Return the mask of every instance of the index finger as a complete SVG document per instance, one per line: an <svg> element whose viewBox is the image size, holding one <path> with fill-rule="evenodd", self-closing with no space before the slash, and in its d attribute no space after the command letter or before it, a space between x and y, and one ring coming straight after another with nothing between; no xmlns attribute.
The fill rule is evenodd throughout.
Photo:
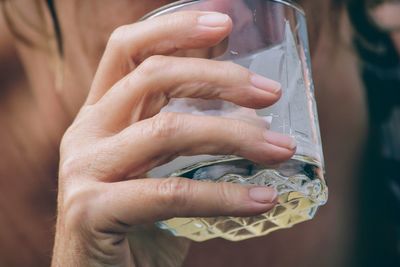
<svg viewBox="0 0 400 267"><path fill-rule="evenodd" d="M129 25L122 26L118 28L112 33L92 84L86 104L94 104L119 80L130 72L147 57L154 55L162 55L171 54L181 49L193 49L198 48L211 47L222 41L229 33L232 27L232 21L227 15L213 12L186 11L184 12L178 12Z"/></svg>

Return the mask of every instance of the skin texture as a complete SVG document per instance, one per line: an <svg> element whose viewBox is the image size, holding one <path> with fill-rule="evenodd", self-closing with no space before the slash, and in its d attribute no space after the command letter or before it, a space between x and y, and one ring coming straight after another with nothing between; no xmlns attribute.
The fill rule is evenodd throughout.
<svg viewBox="0 0 400 267"><path fill-rule="evenodd" d="M296 146L291 137L271 132L242 120L171 113L159 113L171 98L182 97L225 100L249 108L261 108L275 103L281 95L280 84L252 73L246 69L230 62L218 62L205 59L166 56L178 50L201 48L211 46L223 40L231 30L232 22L227 15L205 12L185 11L121 27L113 31L99 65L86 101L75 120L62 138L59 183L57 232L52 266L176 266L181 264L167 246L153 251L145 248L145 243L127 239L129 233L135 237L134 227L173 217L224 216L248 216L259 214L270 209L276 200L277 194L274 190L263 187L246 187L229 183L212 183L195 181L182 178L157 179L151 178L144 179L148 171L181 155L186 156L202 154L236 154L263 164L275 164L288 159L294 154ZM158 238L152 238L153 246L158 244ZM136 251L135 246L141 246L142 250Z"/></svg>
<svg viewBox="0 0 400 267"><path fill-rule="evenodd" d="M314 49L314 75L317 91L327 167L330 180L331 198L329 204L321 210L315 220L266 237L238 243L234 243L218 240L192 246L184 266L243 266L246 258L246 264L252 266L293 266L344 266L345 251L351 248L352 206L357 163L365 130L365 110L360 83L357 79L355 59L346 43L336 42L333 48L330 27L324 24L324 34L321 42L315 42L315 36L311 36ZM35 103L26 106L26 113L33 117L29 124L24 124L19 131L21 135L28 130L32 133L28 138L15 140L12 144L19 144L23 141L25 151L31 151L22 155L11 154L15 165L23 158L30 159L17 167L4 165L2 177L13 177L17 181L30 181L36 187L29 187L15 183L8 183L11 192L17 196L30 195L36 200L38 192L54 192L41 196L46 200L39 204L22 202L14 211L18 214L23 214L24 218L18 220L27 222L13 228L21 231L33 243L32 247L46 247L49 256L50 244L41 245L39 240L52 240L50 230L54 213L54 195L58 147L61 137L83 104L90 88L94 88L92 81L111 33L119 26L132 23L149 11L167 2L163 1L146 1L145 5L139 1L56 1L62 29L70 34L64 35L65 55L62 87L55 87L56 79L53 70L52 59L46 51L19 45L19 51L32 88L32 95L26 96L26 103ZM176 244L173 255L184 254L188 248L187 242L169 237L146 227L133 230L130 247L143 263L137 266L154 266L150 260L155 258L146 253L146 248L164 248ZM55 260L62 260L65 255L67 259L87 260L82 248L87 246L86 241L69 233L77 232L59 224L60 240L72 241L67 244L60 242L55 251ZM29 249L25 257L6 256L1 258L9 266L46 266L46 254ZM73 126L68 135L70 140L64 142L63 159L79 155L73 151L82 135ZM123 124L123 119L121 124L107 129L93 130L79 146L98 143L111 131L120 130ZM106 190L102 185L104 178L91 173L87 183L97 190ZM44 208L42 219L38 219L35 211L29 218L26 212L31 206ZM27 245L22 237L14 246L5 240L2 245L10 250ZM79 121L90 121L90 107L80 112ZM15 114L7 129L13 129L22 119ZM65 171L60 180L73 181L78 178L69 178L72 171ZM68 251L66 245L76 247L72 255L56 253ZM7 151L18 151L14 145L8 145ZM149 240L148 236L157 238L159 246ZM94 103L102 93L92 94ZM83 189L83 200L91 200ZM20 110L16 104L11 104L11 110ZM140 177L143 169L134 175ZM61 207L64 202L61 189ZM11 225L1 219L2 225ZM103 92L108 89L99 89L95 92ZM23 10L29 10L27 2ZM120 180L123 175L112 178ZM178 255L174 260L183 260ZM333 54L333 50L339 50L338 54ZM283 250L286 257L280 257ZM89 11L93 16L85 16ZM5 98L9 104L11 98ZM339 106L336 112L330 112ZM96 122L93 127L100 127ZM11 175L18 168L18 173ZM292 243L293 249L287 247ZM3 146L9 142L3 141ZM66 213L61 209L60 214ZM102 85L107 83L97 82Z"/></svg>

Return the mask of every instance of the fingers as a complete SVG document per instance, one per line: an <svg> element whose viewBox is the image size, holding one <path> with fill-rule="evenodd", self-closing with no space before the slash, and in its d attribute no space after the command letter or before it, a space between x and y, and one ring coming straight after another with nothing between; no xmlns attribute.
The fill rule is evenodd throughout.
<svg viewBox="0 0 400 267"><path fill-rule="evenodd" d="M189 49L210 47L217 44L225 38L229 33L232 27L232 23L229 17L219 13L192 11L174 13L129 25L122 26L114 31L110 38L103 56L100 63L87 100L87 104L92 104L98 101L106 91L148 57L156 54L161 55L170 54L181 49Z"/></svg>
<svg viewBox="0 0 400 267"><path fill-rule="evenodd" d="M254 187L246 186L230 183L216 183L196 181L184 178L166 178L164 179L144 179L128 181L104 185L95 213L97 215L95 224L100 228L111 229L118 232L115 227L121 227L120 231L126 230L130 226L162 220L174 217L197 217L220 216L251 216L266 212L272 208L276 203L277 197L277 193L274 189L266 187Z"/></svg>
<svg viewBox="0 0 400 267"><path fill-rule="evenodd" d="M113 173L115 176L103 177L102 181L118 181L129 175L133 177L140 176L157 166L164 164L179 156L199 155L203 154L212 155L237 155L259 163L272 165L289 159L293 156L296 146L294 140L288 136L272 132L241 120L236 120L225 118L200 116L175 113L161 113L154 117L132 125L117 135L109 139L104 154L113 156L104 157L96 155L105 162L92 163L93 169L102 169L104 173Z"/></svg>
<svg viewBox="0 0 400 267"><path fill-rule="evenodd" d="M248 108L263 108L276 102L281 95L280 84L276 82L253 73L247 69L231 62L214 61L203 59L153 56L140 65L134 72L118 83L98 102L97 107L101 116L101 120L105 127L120 128L122 123L139 121L155 115L166 105L171 98L196 98L225 100Z"/></svg>

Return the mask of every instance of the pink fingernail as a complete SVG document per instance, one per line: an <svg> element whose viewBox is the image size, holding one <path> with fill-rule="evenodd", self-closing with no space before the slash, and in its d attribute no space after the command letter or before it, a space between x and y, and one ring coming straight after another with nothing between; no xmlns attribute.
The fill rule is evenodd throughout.
<svg viewBox="0 0 400 267"><path fill-rule="evenodd" d="M281 85L280 83L262 76L257 74L252 74L251 78L250 79L251 84L255 87L269 92L275 94L276 94L280 93L281 89Z"/></svg>
<svg viewBox="0 0 400 267"><path fill-rule="evenodd" d="M291 150L295 150L297 146L296 140L293 137L275 132L267 130L264 134L264 137L267 142L273 145L277 146Z"/></svg>
<svg viewBox="0 0 400 267"><path fill-rule="evenodd" d="M253 200L260 203L270 203L274 202L277 198L278 197L278 193L274 188L268 187L254 187L249 190L249 197Z"/></svg>
<svg viewBox="0 0 400 267"><path fill-rule="evenodd" d="M198 19L198 23L203 26L212 27L222 27L226 26L226 25L229 20L229 16L225 14L217 13L211 13L199 17Z"/></svg>

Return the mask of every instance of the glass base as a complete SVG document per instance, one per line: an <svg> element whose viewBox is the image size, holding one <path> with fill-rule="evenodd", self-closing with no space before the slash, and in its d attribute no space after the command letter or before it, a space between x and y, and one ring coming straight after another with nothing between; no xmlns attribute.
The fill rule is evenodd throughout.
<svg viewBox="0 0 400 267"><path fill-rule="evenodd" d="M226 217L204 218L175 218L157 223L158 227L169 231L174 235L188 238L194 241L203 241L218 237L233 241L238 241L267 234L278 229L288 228L298 223L312 219L319 207L327 202L328 190L323 177L322 169L317 162L302 156L295 156L293 159L283 164L277 169L267 169L243 159L233 158L222 160L217 164L209 165L205 167L195 167L191 170L186 169L184 174L172 176L185 176L189 178L203 180L211 180L215 182L231 182L245 184L253 184L271 186L277 189L279 193L278 204L270 211L261 215L250 217ZM229 170L229 165L236 174L228 173L216 179L210 179L205 173L214 174L213 167L217 170Z"/></svg>

